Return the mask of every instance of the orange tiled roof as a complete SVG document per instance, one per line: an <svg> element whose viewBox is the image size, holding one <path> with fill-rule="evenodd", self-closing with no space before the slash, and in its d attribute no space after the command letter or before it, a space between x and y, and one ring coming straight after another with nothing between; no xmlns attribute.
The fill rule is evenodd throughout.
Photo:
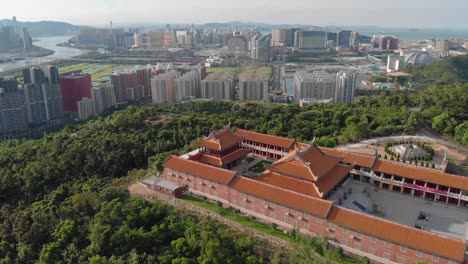
<svg viewBox="0 0 468 264"><path fill-rule="evenodd" d="M321 150L327 154L335 156L340 156L344 158L343 161L347 163L354 164L365 167L370 168L372 168L376 160L375 156L360 154L344 151L329 148L321 147L320 148Z"/></svg>
<svg viewBox="0 0 468 264"><path fill-rule="evenodd" d="M286 138L284 137L276 136L265 134L249 131L247 130L237 129L235 133L240 136L248 140L264 144L266 144L270 145L287 149L289 149L294 146L295 140L293 139Z"/></svg>
<svg viewBox="0 0 468 264"><path fill-rule="evenodd" d="M164 168L169 168L174 170L192 175L201 178L216 182L221 184L226 185L231 181L236 174L236 171L231 171L208 165L195 161L185 159L175 156L171 156L164 164Z"/></svg>
<svg viewBox="0 0 468 264"><path fill-rule="evenodd" d="M319 199L309 196L291 191L275 186L241 176L236 176L230 185L234 189L240 192L249 194L272 202L315 215L320 217L325 218L331 209L333 203L330 201Z"/></svg>
<svg viewBox="0 0 468 264"><path fill-rule="evenodd" d="M413 179L425 181L445 186L459 188L459 189L468 190L468 177L465 177L446 173L424 168L420 168L397 163L398 162L393 162L381 160L377 160L374 166L374 171L406 177Z"/></svg>
<svg viewBox="0 0 468 264"><path fill-rule="evenodd" d="M322 196L317 189L314 183L295 178L289 177L276 173L269 171L267 171L259 177L255 177L255 180L266 183L286 189L300 193L317 198L321 198Z"/></svg>
<svg viewBox="0 0 468 264"><path fill-rule="evenodd" d="M220 150L225 150L241 142L242 142L243 138L237 135L228 127L227 127L215 132L211 132L209 136L199 141L198 144L200 147L204 147L215 150L222 151Z"/></svg>
<svg viewBox="0 0 468 264"><path fill-rule="evenodd" d="M216 166L221 167L224 165L231 163L231 162L244 156L249 153L250 153L250 150L244 149L239 149L221 158L204 154L202 154L198 160L198 161Z"/></svg>
<svg viewBox="0 0 468 264"><path fill-rule="evenodd" d="M340 207L334 206L329 214L328 219L335 224L383 239L389 241L404 245L431 253L440 256L459 261L463 260L465 248L465 244L463 241L450 238L414 228L402 225L379 218L364 214Z"/></svg>
<svg viewBox="0 0 468 264"><path fill-rule="evenodd" d="M318 180L315 184L320 192L324 195L328 194L351 170L353 166L342 165L338 165L335 167L328 173L324 176L318 179Z"/></svg>
<svg viewBox="0 0 468 264"><path fill-rule="evenodd" d="M313 144L306 148L296 149L290 152L287 156L271 165L268 169L275 172L282 174L305 179L312 181L317 181L319 178L324 176L334 168L342 158L327 155L321 151L318 147Z"/></svg>

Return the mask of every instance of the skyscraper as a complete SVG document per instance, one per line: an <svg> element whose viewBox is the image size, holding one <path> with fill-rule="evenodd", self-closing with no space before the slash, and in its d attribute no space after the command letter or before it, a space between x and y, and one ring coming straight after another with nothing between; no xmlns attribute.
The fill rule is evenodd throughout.
<svg viewBox="0 0 468 264"><path fill-rule="evenodd" d="M264 61L269 61L270 56L271 36L270 34L261 37L257 35L252 38L251 43L251 57L252 59L256 59Z"/></svg>
<svg viewBox="0 0 468 264"><path fill-rule="evenodd" d="M95 102L95 106L96 114L101 114L101 113L115 105L115 96L113 91L113 87L109 85L101 85L103 86L93 87L92 92L92 98Z"/></svg>
<svg viewBox="0 0 468 264"><path fill-rule="evenodd" d="M47 66L42 69L33 67L33 68L23 70L25 99L29 122L36 124L63 117L63 105L58 72L57 68L53 66Z"/></svg>
<svg viewBox="0 0 468 264"><path fill-rule="evenodd" d="M295 46L299 52L327 52L327 32L323 31L311 30L299 30L295 32Z"/></svg>
<svg viewBox="0 0 468 264"><path fill-rule="evenodd" d="M79 73L77 74L73 73L60 76L60 81L63 100L64 107L64 111L78 113L78 109L77 102L81 100L84 96L85 97L91 98L91 86L92 88L91 75L89 74Z"/></svg>
<svg viewBox="0 0 468 264"><path fill-rule="evenodd" d="M352 31L345 30L343 31L339 31L337 34L337 46L339 47L343 47L345 48L350 47L351 39L351 37Z"/></svg>
<svg viewBox="0 0 468 264"><path fill-rule="evenodd" d="M176 78L181 74L178 72L173 70L166 73L161 74L156 76L151 79L151 83L152 99L153 103L171 103L175 102L176 98L175 90L176 82Z"/></svg>
<svg viewBox="0 0 468 264"><path fill-rule="evenodd" d="M333 99L335 97L336 81L336 76L335 76L324 71L318 71L310 72L300 71L295 73L294 80L294 102L298 104L300 103L302 99L313 99L317 101Z"/></svg>
<svg viewBox="0 0 468 264"><path fill-rule="evenodd" d="M0 80L0 133L9 133L23 130L27 128L28 121L27 118L24 98L24 94L22 90L18 89L18 83L14 80Z"/></svg>
<svg viewBox="0 0 468 264"><path fill-rule="evenodd" d="M261 74L243 74L239 80L239 100L244 101L255 101L268 100L269 87L268 80L269 80L268 76Z"/></svg>
<svg viewBox="0 0 468 264"><path fill-rule="evenodd" d="M357 75L354 73L339 72L336 76L336 87L335 91L334 102L341 103L353 103L355 95L356 85L357 87Z"/></svg>
<svg viewBox="0 0 468 264"><path fill-rule="evenodd" d="M215 98L213 99L228 100L235 100L235 72L215 72L210 74L206 78L202 80L201 85L201 98L208 99Z"/></svg>

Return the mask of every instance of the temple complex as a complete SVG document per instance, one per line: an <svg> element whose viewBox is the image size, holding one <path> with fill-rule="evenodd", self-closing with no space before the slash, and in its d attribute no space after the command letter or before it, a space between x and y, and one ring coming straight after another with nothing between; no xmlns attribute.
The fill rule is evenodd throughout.
<svg viewBox="0 0 468 264"><path fill-rule="evenodd" d="M291 139L258 133L241 129L233 130L229 126L213 132L198 142L198 149L180 157L172 155L164 165L163 180L183 188L196 195L200 195L222 203L226 206L240 209L243 213L276 225L284 230L296 229L302 233L313 236L324 235L332 245L342 247L346 253L369 257L371 261L379 263L466 263L465 247L468 236L468 178L439 171L380 159L376 157L316 146L313 142L307 145ZM252 174L245 173L260 166L265 166L262 173Z"/></svg>

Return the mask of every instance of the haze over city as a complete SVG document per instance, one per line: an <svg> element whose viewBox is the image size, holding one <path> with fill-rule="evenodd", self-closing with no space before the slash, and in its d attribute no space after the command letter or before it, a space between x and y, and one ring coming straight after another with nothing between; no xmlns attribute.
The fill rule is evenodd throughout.
<svg viewBox="0 0 468 264"><path fill-rule="evenodd" d="M247 21L277 24L305 24L323 26L336 26L351 25L356 26L375 25L389 27L459 28L466 28L468 17L464 14L468 8L468 2L463 0L452 0L449 6L446 1L425 0L406 1L400 0L385 2L366 0L347 1L343 0L331 0L327 1L307 0L275 1L263 0L250 1L246 0L230 1L207 0L195 1L190 0L168 1L160 1L140 0L136 5L123 0L100 0L96 1L88 0L72 2L51 0L37 1L20 0L8 2L8 8L0 8L0 18L9 18L14 14L21 17L22 21L36 21L45 20L62 21L80 25L105 25L112 19L117 25L122 24L183 23L198 23L240 21Z"/></svg>

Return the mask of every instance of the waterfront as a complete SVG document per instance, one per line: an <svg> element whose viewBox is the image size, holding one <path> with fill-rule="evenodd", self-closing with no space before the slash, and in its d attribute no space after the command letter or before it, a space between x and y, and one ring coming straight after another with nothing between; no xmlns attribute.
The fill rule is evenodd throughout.
<svg viewBox="0 0 468 264"><path fill-rule="evenodd" d="M51 37L45 37L37 38L33 45L54 51L54 53L50 55L33 59L23 60L12 63L0 64L0 72L6 71L33 65L42 60L50 60L66 58L70 58L88 53L88 50L76 49L67 47L57 46L57 44L62 43L67 41L73 36L55 36Z"/></svg>

